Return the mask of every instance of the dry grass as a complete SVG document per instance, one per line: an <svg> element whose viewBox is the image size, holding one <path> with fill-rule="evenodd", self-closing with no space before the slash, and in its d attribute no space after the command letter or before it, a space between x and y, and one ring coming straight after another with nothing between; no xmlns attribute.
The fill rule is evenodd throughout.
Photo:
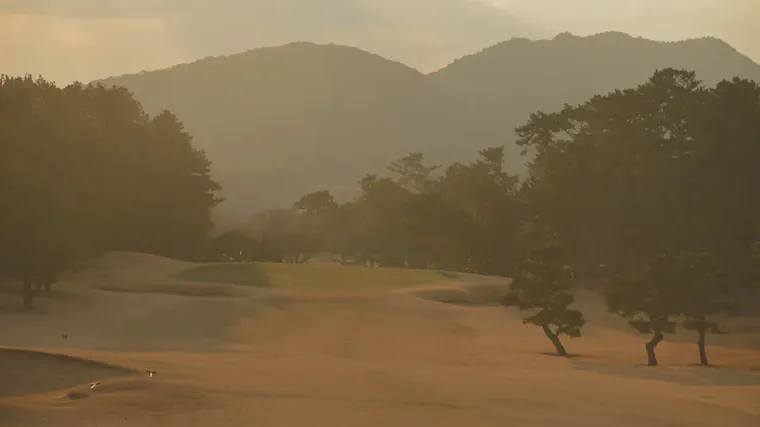
<svg viewBox="0 0 760 427"><path fill-rule="evenodd" d="M142 375L122 377L100 364L82 363L59 357L0 353L0 427L85 427L106 425L131 427L284 426L436 426L441 427L514 425L524 427L559 425L570 427L713 426L750 427L760 426L760 374L760 353L749 349L709 346L710 358L721 367L697 368L695 345L666 339L657 349L663 367L643 368L645 338L617 326L595 299L581 299L590 319L583 338L565 341L569 351L580 356L570 359L543 356L552 346L538 328L523 324L516 312L488 306L505 281L463 275L456 284L434 272L353 267L315 263L307 265L262 264L251 267L215 267L190 273L197 265L123 255L123 260L81 275L91 281L77 287L71 276L71 295L64 299L41 299L36 313L0 313L0 337L0 343L58 352L129 368L159 372L152 380ZM144 295L167 285L180 294L198 282L176 279L176 274L206 274L206 279L255 283L255 273L267 276L270 286L258 289L219 283L206 285L245 292L243 298L193 298L181 295ZM124 292L98 292L91 288L112 282ZM442 300L470 304L466 307L420 299L419 293ZM88 389L92 380L103 382L99 388ZM70 337L64 342L59 335L65 331Z"/></svg>

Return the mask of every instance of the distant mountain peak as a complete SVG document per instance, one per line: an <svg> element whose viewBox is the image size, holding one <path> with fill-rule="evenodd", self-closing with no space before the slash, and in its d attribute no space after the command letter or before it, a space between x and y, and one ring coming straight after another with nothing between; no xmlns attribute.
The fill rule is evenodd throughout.
<svg viewBox="0 0 760 427"><path fill-rule="evenodd" d="M538 55L549 55L546 60L559 60L573 49L578 55L582 51L589 55L618 55L622 49L629 50L637 55L648 55L650 60L655 56L659 58L655 62L673 62L676 58L670 58L670 54L682 57L677 61L685 65L691 62L703 64L701 59L696 57L727 59L735 63L735 68L740 69L742 74L754 75L757 64L721 39L713 37L704 37L673 41L659 41L631 35L620 31L608 31L586 36L581 36L566 32L559 33L551 39L531 39L515 37L483 49L479 52L456 59L447 66L432 74L445 74L449 71L464 66L488 63L490 68L499 62L507 63L517 55L528 55L534 57ZM713 76L708 75L706 80L711 81ZM716 70L715 75L722 74ZM690 60L686 57L695 56ZM592 60L602 60L596 57ZM555 58L550 57L557 54Z"/></svg>
<svg viewBox="0 0 760 427"><path fill-rule="evenodd" d="M670 41L664 41L645 38L646 37L636 36L620 31L605 31L587 36L576 35L569 32L563 32L556 35L551 41L570 41L574 42L593 41L606 41L619 42L623 41L634 42L638 41L653 44L665 44L669 45L676 44L694 44L711 45L720 48L729 48L732 52L737 50L725 41L717 37L709 36Z"/></svg>
<svg viewBox="0 0 760 427"><path fill-rule="evenodd" d="M602 39L626 39L630 40L639 39L644 39L641 37L635 37L627 33L619 31L605 31L584 37L578 35L577 38Z"/></svg>
<svg viewBox="0 0 760 427"><path fill-rule="evenodd" d="M427 160L438 165L467 160L478 148L507 145L506 170L524 172L526 160L511 143L515 128L525 123L531 113L557 111L567 104L581 103L596 95L643 84L655 70L669 67L692 70L708 85L737 76L760 81L760 67L715 37L676 42L657 42L615 31L586 36L561 33L552 39L534 40L516 37L461 59L435 73L424 75L415 69L356 47L300 41L277 46L253 49L233 55L213 57L159 71L108 79L108 83L127 86L150 114L168 108L183 120L199 147L209 153L215 177L224 185L225 209L238 212L285 206L314 188L314 183L326 184L339 199L353 196L352 185L365 172L382 173L389 162L411 151L424 151Z"/></svg>
<svg viewBox="0 0 760 427"><path fill-rule="evenodd" d="M255 48L232 54L209 56L189 62L177 64L168 68L157 70L142 71L137 73L112 76L98 80L107 85L117 82L122 84L136 76L144 76L151 78L159 74L170 73L174 70L192 70L205 66L235 67L234 63L240 63L240 67L248 67L242 63L259 64L269 61L281 67L302 67L316 61L329 61L338 59L342 63L364 64L364 68L381 67L387 71L389 67L409 73L421 75L420 71L400 62L391 60L357 47L331 43L318 43L307 41L296 41L280 45Z"/></svg>
<svg viewBox="0 0 760 427"><path fill-rule="evenodd" d="M559 33L551 40L570 40L579 38L580 37L568 31L563 32Z"/></svg>

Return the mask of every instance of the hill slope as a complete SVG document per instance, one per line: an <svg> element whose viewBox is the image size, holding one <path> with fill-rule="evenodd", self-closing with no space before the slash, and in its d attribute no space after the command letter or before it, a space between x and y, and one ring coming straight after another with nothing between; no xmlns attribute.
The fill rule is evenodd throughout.
<svg viewBox="0 0 760 427"><path fill-rule="evenodd" d="M385 165L412 150L438 153L438 161L445 161L471 153L474 149L462 143L484 123L477 117L471 117L465 107L439 88L437 83L416 70L355 48L307 43L295 43L279 47L258 49L226 57L210 58L160 71L107 79L104 84L123 85L133 91L148 112L155 113L166 107L179 115L200 147L204 148L214 162L215 173L225 187L229 199L226 208L254 209L289 205L302 194L325 186L339 190L344 186L353 186L365 172L383 172ZM343 196L353 195L353 189L348 189Z"/></svg>
<svg viewBox="0 0 760 427"><path fill-rule="evenodd" d="M717 39L703 39L663 44L618 33L608 33L582 38L563 33L552 40L513 39L461 59L428 76L409 67L352 47L295 43L277 47L257 49L235 55L205 59L159 71L106 79L103 83L123 85L132 90L150 113L169 108L182 118L198 146L206 150L213 161L215 174L224 186L227 199L221 210L243 212L288 205L305 192L328 188L341 198L352 196L357 181L365 172L383 172L386 164L410 151L424 151L431 162L440 163L467 160L480 148L497 145L512 147L507 160L509 170L520 171L525 161L512 146L514 128L524 122L532 111L560 109L564 103L580 103L593 95L640 84L657 68L671 67L692 69L709 84L735 75L760 80L760 66Z"/></svg>
<svg viewBox="0 0 760 427"><path fill-rule="evenodd" d="M634 87L648 79L656 69L671 67L696 71L698 77L709 85L738 76L760 81L760 66L721 40L711 38L693 39L676 42L661 42L638 38L620 32L608 32L586 37L563 33L550 40L513 39L488 48L480 52L460 59L429 76L465 97L495 119L500 118L513 128L524 123L529 114L538 110L553 111L560 109L566 103L573 104L582 103L595 94L604 94L616 89Z"/></svg>

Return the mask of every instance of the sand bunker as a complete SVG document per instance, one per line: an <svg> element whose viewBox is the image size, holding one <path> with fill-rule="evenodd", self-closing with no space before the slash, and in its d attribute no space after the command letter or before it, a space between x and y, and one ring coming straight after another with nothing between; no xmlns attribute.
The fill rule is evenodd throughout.
<svg viewBox="0 0 760 427"><path fill-rule="evenodd" d="M130 369L63 355L46 353L28 350L0 348L0 397L16 396L49 392L67 389L111 378L127 376L136 373Z"/></svg>

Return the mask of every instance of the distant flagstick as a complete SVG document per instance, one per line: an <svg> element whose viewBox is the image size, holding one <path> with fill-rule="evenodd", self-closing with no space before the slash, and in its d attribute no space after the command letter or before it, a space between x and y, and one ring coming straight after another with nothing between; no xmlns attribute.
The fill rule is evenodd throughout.
<svg viewBox="0 0 760 427"><path fill-rule="evenodd" d="M0 111L2 111L3 107L3 88L5 84L5 82L9 80L9 77L4 74L0 74Z"/></svg>
<svg viewBox="0 0 760 427"><path fill-rule="evenodd" d="M152 378L156 375L156 371L148 370L146 370L145 373L149 375L149 378ZM93 389L94 389L102 384L101 383L100 381L97 381L90 384L90 388Z"/></svg>

